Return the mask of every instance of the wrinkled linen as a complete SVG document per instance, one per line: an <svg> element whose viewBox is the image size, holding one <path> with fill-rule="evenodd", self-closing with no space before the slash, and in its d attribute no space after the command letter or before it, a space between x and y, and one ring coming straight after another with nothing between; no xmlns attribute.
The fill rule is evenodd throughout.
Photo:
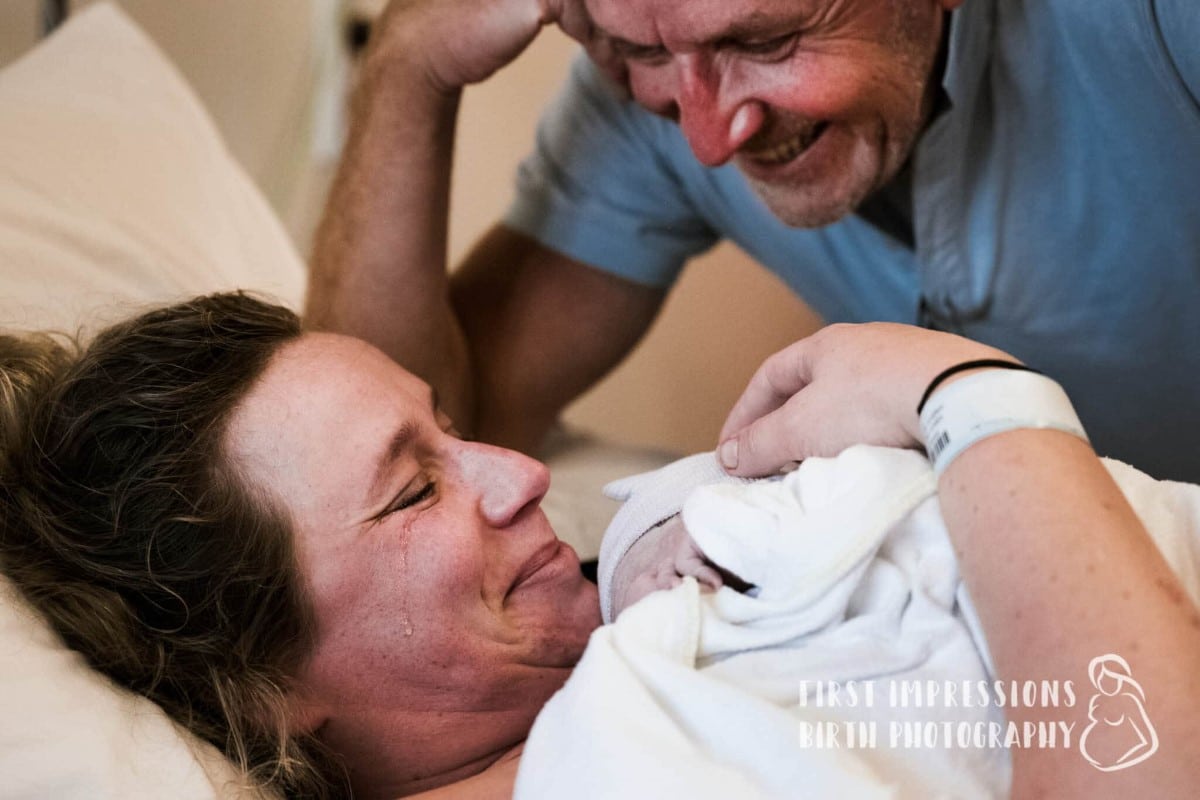
<svg viewBox="0 0 1200 800"><path fill-rule="evenodd" d="M925 457L910 451L862 446L831 459L810 459L781 480L702 487L690 495L682 511L688 529L709 558L760 587L755 597L723 589L703 594L694 580L647 597L595 633L571 680L542 710L525 747L515 797L1001 797L1008 795L1010 756L1003 748L889 748L887 730L892 721L1004 723L996 705L903 708L885 702L888 683L903 681L986 681L995 677L945 529L936 497L936 482ZM1105 463L1195 600L1200 596L1200 487L1154 480L1124 464ZM875 747L818 747L800 736L819 722L871 722L879 727ZM814 689L821 682L874 682L878 690L874 707L822 704Z"/></svg>

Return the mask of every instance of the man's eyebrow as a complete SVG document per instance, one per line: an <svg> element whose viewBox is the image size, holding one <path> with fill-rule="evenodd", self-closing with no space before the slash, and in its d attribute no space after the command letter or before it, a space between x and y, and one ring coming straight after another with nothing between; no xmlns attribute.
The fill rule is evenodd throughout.
<svg viewBox="0 0 1200 800"><path fill-rule="evenodd" d="M798 7L791 8L787 12L773 11L753 11L739 19L735 19L722 30L710 37L707 43L717 45L738 42L752 41L790 34L811 24L812 11L808 4L797 4Z"/></svg>
<svg viewBox="0 0 1200 800"><path fill-rule="evenodd" d="M609 40L617 49L636 50L644 50L664 47L661 43L653 44L646 44L635 42L613 33L604 28L593 21L591 25L594 33L598 34L600 38Z"/></svg>
<svg viewBox="0 0 1200 800"><path fill-rule="evenodd" d="M749 39L765 35L769 36L781 33L781 29L789 29L799 24L803 14L799 13L782 14L762 11L754 11L745 17L731 22L729 26L712 37L710 41L716 43Z"/></svg>

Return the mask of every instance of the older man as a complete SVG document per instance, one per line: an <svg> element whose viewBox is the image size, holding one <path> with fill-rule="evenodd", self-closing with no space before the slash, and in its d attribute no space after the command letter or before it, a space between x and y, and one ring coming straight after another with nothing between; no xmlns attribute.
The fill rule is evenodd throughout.
<svg viewBox="0 0 1200 800"><path fill-rule="evenodd" d="M1190 0L1004 0L521 0L414 2L392 4L370 53L352 139L319 241L309 310L312 323L365 336L461 401L456 414L482 438L529 449L562 408L627 353L645 331L687 259L727 236L776 273L829 321L895 320L949 329L1002 348L1055 376L1069 390L1098 449L1160 476L1200 480L1200 432L1190 413L1200 386L1200 220L1200 7ZM537 149L521 169L517 201L449 282L445 274L446 195L457 92L507 62L551 19L585 42L601 70L581 59L542 124Z"/></svg>

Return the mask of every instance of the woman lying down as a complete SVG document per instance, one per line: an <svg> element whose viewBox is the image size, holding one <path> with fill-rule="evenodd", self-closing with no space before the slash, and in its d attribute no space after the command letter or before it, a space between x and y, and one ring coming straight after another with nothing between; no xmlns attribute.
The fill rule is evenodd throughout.
<svg viewBox="0 0 1200 800"><path fill-rule="evenodd" d="M703 796L991 796L1097 797L1142 791L1157 797L1189 797L1200 774L1200 622L1195 603L1195 488L1156 483L1123 467L1106 469L1077 434L1073 413L1048 379L976 362L1006 355L956 337L894 325L834 326L775 355L757 374L725 426L720 460L735 475L764 475L805 459L782 479L743 485L697 459L616 487L628 499L605 546L603 585L607 614L626 606L615 624L601 628L598 594L537 508L549 481L544 466L517 453L461 439L424 384L365 343L302 330L290 311L238 294L199 298L114 326L77 354L43 337L3 338L0 534L4 570L92 665L153 700L268 786L296 796L435 797L662 796L684 790ZM1063 685L1058 703L998 702L996 686ZM1009 740L1015 730L1056 731L1056 744ZM913 723L911 738L891 741L891 723ZM934 469L914 449L930 441ZM1116 477L1143 516L1145 527L1112 479ZM653 528L682 505L682 520ZM914 409L937 377L921 417ZM854 748L845 727L860 724Z"/></svg>

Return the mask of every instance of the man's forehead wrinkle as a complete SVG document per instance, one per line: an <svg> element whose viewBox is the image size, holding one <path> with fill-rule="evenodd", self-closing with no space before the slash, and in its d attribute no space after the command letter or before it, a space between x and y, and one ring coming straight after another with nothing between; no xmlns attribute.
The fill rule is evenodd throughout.
<svg viewBox="0 0 1200 800"><path fill-rule="evenodd" d="M764 34L773 32L773 28L785 22L791 22L802 15L803 6L785 14L780 11L767 11L760 9L756 9L750 14L732 19L717 36L724 38L737 38Z"/></svg>
<svg viewBox="0 0 1200 800"><path fill-rule="evenodd" d="M658 44L655 32L656 20L659 15L655 13L652 2L645 0L587 0L586 7L593 26L600 35L641 46L652 46Z"/></svg>
<svg viewBox="0 0 1200 800"><path fill-rule="evenodd" d="M670 50L688 51L697 47L721 44L724 40L768 36L777 32L778 27L797 24L797 20L810 19L828 0L819 4L806 0L793 0L789 2L753 2L742 0L732 6L710 0L707 2L681 2L665 6L666 10L658 13L637 4L616 2L608 6L609 15L595 22L601 34L642 47L664 46Z"/></svg>

